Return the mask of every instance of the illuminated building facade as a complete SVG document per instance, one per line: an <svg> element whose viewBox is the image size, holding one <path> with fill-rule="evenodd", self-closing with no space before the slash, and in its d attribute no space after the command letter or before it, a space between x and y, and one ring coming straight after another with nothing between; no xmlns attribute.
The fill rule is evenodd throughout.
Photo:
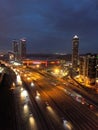
<svg viewBox="0 0 98 130"><path fill-rule="evenodd" d="M85 56L80 56L79 59L79 72L80 76L85 76L85 71L83 70L87 69L85 67L85 62L86 64L85 60Z"/></svg>
<svg viewBox="0 0 98 130"><path fill-rule="evenodd" d="M81 75L83 79L86 84L91 85L95 84L96 80L96 76L97 72L96 74L97 70L96 67L97 63L97 59L95 54L87 54L87 55L80 57L80 69L79 67L80 71L79 70L80 74L80 77Z"/></svg>
<svg viewBox="0 0 98 130"><path fill-rule="evenodd" d="M22 64L28 66L33 66L31 67L39 65L41 67L39 68L51 67L55 66L59 66L60 64L59 60L37 60L27 59L23 59L22 62Z"/></svg>
<svg viewBox="0 0 98 130"><path fill-rule="evenodd" d="M96 57L96 78L98 82L98 54Z"/></svg>
<svg viewBox="0 0 98 130"><path fill-rule="evenodd" d="M78 67L78 60L79 56L78 52L79 44L79 39L77 35L75 35L72 40L72 66L75 71L77 71Z"/></svg>

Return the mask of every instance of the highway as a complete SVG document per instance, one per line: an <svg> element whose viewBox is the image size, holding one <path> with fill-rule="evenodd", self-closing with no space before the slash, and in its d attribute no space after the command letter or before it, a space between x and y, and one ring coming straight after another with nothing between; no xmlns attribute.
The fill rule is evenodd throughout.
<svg viewBox="0 0 98 130"><path fill-rule="evenodd" d="M10 77L6 79L6 82L9 83L11 82L10 87L10 92L15 95L13 95L13 101L14 101L11 109L13 111L11 123L12 121L13 123L10 130L12 129L15 130L66 130L97 130L98 128L98 109L95 105L94 110L92 107L88 107L90 106L87 99L78 93L74 91L68 85L64 84L65 82L61 81L54 77L46 73L40 71L40 72L35 70L26 68L19 67L13 70L16 74L16 82L10 72Z"/></svg>
<svg viewBox="0 0 98 130"><path fill-rule="evenodd" d="M37 89L40 94L41 101L46 102L48 102L50 107L51 107L55 114L56 113L57 113L58 121L56 120L52 120L54 119L49 113L49 117L53 119L50 120L57 126L57 124L61 126L60 124L64 121L62 120L67 120L70 125L70 129L89 129L94 130L98 129L98 117L94 114L92 110L86 106L76 101L71 97L68 95L63 91L62 90L60 85L57 86L53 81L49 75L45 76L40 74L41 73L33 72L31 77L39 78L37 79L39 80L35 81L36 90L37 92ZM41 105L38 100L38 104L41 110L43 110ZM28 84L31 92L32 91L30 87L30 84ZM57 83L60 84L60 83L61 82Z"/></svg>
<svg viewBox="0 0 98 130"><path fill-rule="evenodd" d="M88 110L89 112L88 108L86 111L86 107L85 107L81 104L78 103L61 91L59 89L58 90L56 86L55 88L52 87L50 91L50 89L44 90L48 94L51 99L59 109L60 111L58 113L61 111L62 113L63 111L63 117L67 118L71 123L72 120L72 123L75 129L78 129L78 126L83 129L85 128L83 127L91 129L92 126L92 130L93 129L97 128L97 123L98 123L96 120L97 120L97 116L96 118L92 113L91 115L91 110L89 113ZM96 126L95 124L94 122L96 122ZM56 110L56 108L53 109ZM92 114L93 116L93 117L91 116ZM45 84L44 86L46 86ZM50 85L49 87L51 87ZM94 116L94 120L93 118ZM95 125L96 127L94 127Z"/></svg>
<svg viewBox="0 0 98 130"><path fill-rule="evenodd" d="M16 111L16 116L17 120L18 130L33 130L31 129L38 130L54 130L58 129L63 130L68 130L66 127L65 129L63 125L59 123L59 126L56 121L51 120L51 117L49 117L46 110L46 107L43 102L42 104L44 105L39 105L37 101L37 97L36 99L35 92L37 91L32 91L30 87L27 84L27 82L24 82L22 81L20 76L18 74L17 76L14 90L14 96Z"/></svg>

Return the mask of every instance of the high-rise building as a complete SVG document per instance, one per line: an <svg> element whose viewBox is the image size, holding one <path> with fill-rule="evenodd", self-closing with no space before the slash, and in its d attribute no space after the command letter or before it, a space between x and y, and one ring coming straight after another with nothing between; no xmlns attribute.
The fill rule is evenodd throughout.
<svg viewBox="0 0 98 130"><path fill-rule="evenodd" d="M79 59L79 74L81 77L85 76L85 70L84 72L85 68L85 62L86 64L85 60L85 56L80 56Z"/></svg>
<svg viewBox="0 0 98 130"><path fill-rule="evenodd" d="M96 54L87 54L87 55L80 57L80 75L86 84L90 85L95 84L96 80L96 75L97 77L96 73L97 75L97 67L96 69L97 61Z"/></svg>
<svg viewBox="0 0 98 130"><path fill-rule="evenodd" d="M72 66L75 71L77 71L78 67L78 63L79 61L78 60L79 56L78 52L79 44L79 39L77 35L75 35L72 40Z"/></svg>
<svg viewBox="0 0 98 130"><path fill-rule="evenodd" d="M19 58L18 57L18 41L17 40L13 40L12 43L12 49L15 55L15 59Z"/></svg>
<svg viewBox="0 0 98 130"><path fill-rule="evenodd" d="M96 55L96 79L98 79L98 54ZM98 80L97 80L98 81Z"/></svg>
<svg viewBox="0 0 98 130"><path fill-rule="evenodd" d="M20 39L19 46L19 56L21 59L26 58L26 39Z"/></svg>

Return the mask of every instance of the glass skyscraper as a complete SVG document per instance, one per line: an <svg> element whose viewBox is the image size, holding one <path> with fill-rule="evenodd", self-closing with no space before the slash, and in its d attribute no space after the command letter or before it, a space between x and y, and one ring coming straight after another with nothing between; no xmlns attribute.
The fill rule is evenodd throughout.
<svg viewBox="0 0 98 130"><path fill-rule="evenodd" d="M78 65L79 54L78 53L79 43L79 39L77 35L75 35L72 40L72 65L73 69L77 71Z"/></svg>

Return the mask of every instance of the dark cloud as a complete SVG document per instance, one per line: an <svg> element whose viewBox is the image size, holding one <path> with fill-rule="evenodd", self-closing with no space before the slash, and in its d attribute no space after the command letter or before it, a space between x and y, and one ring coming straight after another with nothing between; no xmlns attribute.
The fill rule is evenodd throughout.
<svg viewBox="0 0 98 130"><path fill-rule="evenodd" d="M14 39L19 39L22 37L26 37L28 50L30 52L71 52L72 43L72 37L76 34L79 36L80 40L80 52L86 52L91 51L93 52L98 51L98 46L97 42L98 40L97 36L98 32L98 1L96 0L80 0L82 1L76 0L0 0L0 48L3 49L11 49L11 41Z"/></svg>

